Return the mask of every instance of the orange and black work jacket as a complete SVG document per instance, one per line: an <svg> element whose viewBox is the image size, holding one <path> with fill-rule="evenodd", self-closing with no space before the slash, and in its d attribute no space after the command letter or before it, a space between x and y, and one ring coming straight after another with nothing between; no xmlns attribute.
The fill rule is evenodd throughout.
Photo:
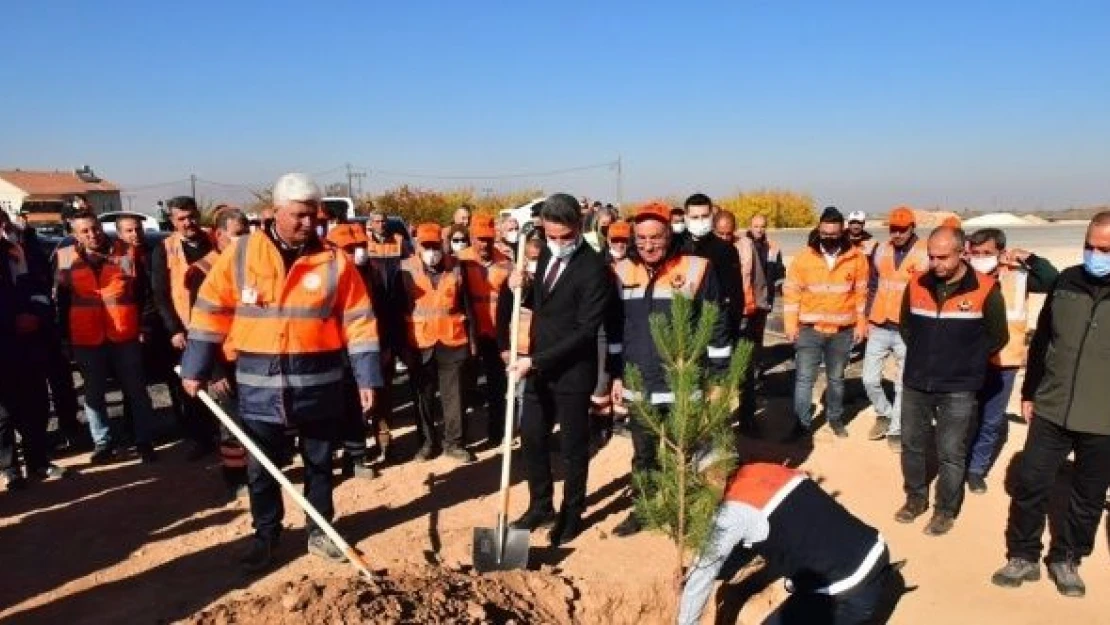
<svg viewBox="0 0 1110 625"><path fill-rule="evenodd" d="M651 335L649 317L659 314L671 320L673 299L681 294L694 304L693 329L697 327L703 305L707 303L719 307L706 356L708 368L718 374L727 371L732 351L728 311L723 308L719 285L707 259L674 251L654 268L641 261L626 258L616 263L614 270L619 303L615 308L615 321L607 321L606 328L608 358L606 364L607 372L615 378L624 378L626 364L635 365L640 371L648 401L653 404L668 405L675 403L675 397L667 382L662 360ZM630 390L626 392L626 399L637 399Z"/></svg>
<svg viewBox="0 0 1110 625"><path fill-rule="evenodd" d="M513 269L508 259L495 249L489 263L483 263L474 248L468 248L459 254L460 264L465 275L465 281L474 313L477 336L492 340L497 338L496 324L498 303L502 287L507 281Z"/></svg>
<svg viewBox="0 0 1110 625"><path fill-rule="evenodd" d="M408 348L426 350L441 346L449 348L459 348L475 344L476 336L473 311L466 283L466 277L458 263L447 257L442 260L439 268L430 271L418 257L412 256L401 264L401 278L406 299L403 309L408 333Z"/></svg>
<svg viewBox="0 0 1110 625"><path fill-rule="evenodd" d="M153 298L163 324L170 335L185 332L190 320L191 310L200 287L219 255L210 239L203 235L195 242L186 241L181 235L175 233L166 238L152 253L151 264L151 281Z"/></svg>
<svg viewBox="0 0 1110 625"><path fill-rule="evenodd" d="M55 280L60 327L68 334L71 344L76 347L96 347L109 343L124 343L137 340L146 329L142 325L141 312L147 296L145 274L129 246L117 239L100 252L91 252L73 245L60 249L57 254Z"/></svg>
<svg viewBox="0 0 1110 625"><path fill-rule="evenodd" d="M981 390L989 358L1006 344L1008 337L1005 303L995 280L988 276L977 273L965 263L965 274L957 283L940 282L931 271L912 279L904 295L900 330L906 345L906 358L903 370L903 384L920 392L971 392Z"/></svg>
<svg viewBox="0 0 1110 625"><path fill-rule="evenodd" d="M188 346L182 358L183 378L206 380L225 340L234 345L240 418L292 425L311 420L342 418L344 402L343 384L345 352L360 389L380 388L382 384L377 327L368 294L352 262L341 251L326 247L314 236L297 251L280 242L272 227L240 238L220 256L199 292L188 329Z"/></svg>

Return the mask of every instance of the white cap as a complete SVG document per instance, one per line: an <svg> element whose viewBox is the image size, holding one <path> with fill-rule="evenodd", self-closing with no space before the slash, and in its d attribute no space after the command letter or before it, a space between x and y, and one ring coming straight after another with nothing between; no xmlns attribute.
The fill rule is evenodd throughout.
<svg viewBox="0 0 1110 625"><path fill-rule="evenodd" d="M847 219L848 222L858 221L859 222L866 222L866 213L863 211L856 210L858 211L852 211L848 214Z"/></svg>
<svg viewBox="0 0 1110 625"><path fill-rule="evenodd" d="M289 173L280 177L275 184L273 190L273 203L278 205L293 201L299 202L318 201L322 199L323 195L318 185L307 174L299 173Z"/></svg>

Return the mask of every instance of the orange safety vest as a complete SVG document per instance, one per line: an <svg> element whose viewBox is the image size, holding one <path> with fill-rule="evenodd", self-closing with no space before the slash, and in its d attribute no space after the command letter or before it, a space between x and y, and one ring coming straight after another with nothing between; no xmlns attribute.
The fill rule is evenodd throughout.
<svg viewBox="0 0 1110 625"><path fill-rule="evenodd" d="M731 478L725 489L724 497L725 501L733 501L745 503L759 510L769 513L766 509L788 485L807 476L800 471L782 465L767 463L752 463L742 465Z"/></svg>
<svg viewBox="0 0 1110 625"><path fill-rule="evenodd" d="M737 239L734 245L738 250L741 262L741 274L744 297L744 308L742 314L747 317L755 314L757 308L754 290L754 245L751 239L745 235ZM780 251L776 243L767 237L768 260L772 261L779 256ZM775 285L767 284L766 288L773 289Z"/></svg>
<svg viewBox="0 0 1110 625"><path fill-rule="evenodd" d="M371 258L393 258L400 257L402 252L402 241L399 234L394 234L386 237L380 244L372 235L368 235L368 256Z"/></svg>
<svg viewBox="0 0 1110 625"><path fill-rule="evenodd" d="M461 253L459 257L463 269L466 273L466 285L474 308L473 313L476 318L478 334L488 338L496 337L496 314L500 290L502 286L508 279L513 269L507 258L500 257L500 253L495 250L491 261L487 266L481 262L473 248L469 248Z"/></svg>
<svg viewBox="0 0 1110 625"><path fill-rule="evenodd" d="M997 277L1001 293L1005 302L1009 336L1007 344L996 354L992 356L992 364L1001 367L1024 367L1027 353L1026 338L1027 324L1028 272L1023 269L1004 266L999 269Z"/></svg>
<svg viewBox="0 0 1110 625"><path fill-rule="evenodd" d="M70 341L74 346L89 347L100 346L106 342L121 343L138 340L140 332L140 310L135 296L136 262L129 247L121 241L114 241L111 246L109 253L98 271L94 270L72 245L58 250L56 282L71 291L69 318Z"/></svg>
<svg viewBox="0 0 1110 625"><path fill-rule="evenodd" d="M862 332L867 330L865 314L869 265L866 258L855 245L837 256L832 269L828 267L825 257L808 245L793 260L788 269L783 286L784 302L784 325L787 333L797 332L800 324L809 325L821 333L833 333L853 325Z"/></svg>
<svg viewBox="0 0 1110 625"><path fill-rule="evenodd" d="M404 287L413 304L413 308L406 316L410 343L421 349L431 348L439 342L448 347L459 347L468 344L465 313L459 307L459 297L462 286L462 272L458 265L445 260L448 264L447 269L440 276L437 284L433 285L421 260L412 256L401 264Z"/></svg>
<svg viewBox="0 0 1110 625"><path fill-rule="evenodd" d="M895 249L889 242L882 243L877 249L873 258L878 278L878 285L871 304L869 320L877 325L888 323L899 324L903 298L906 287L914 276L928 270L928 258L925 240L918 239L907 252L899 266L895 267Z"/></svg>
<svg viewBox="0 0 1110 625"><path fill-rule="evenodd" d="M522 306L520 310L517 349L518 355L525 356L530 355L530 333L532 322L532 313L531 309Z"/></svg>
<svg viewBox="0 0 1110 625"><path fill-rule="evenodd" d="M187 262L183 247L183 238L178 234L174 233L163 241L167 264L171 297L173 308L182 324L187 327L189 322L192 305L192 299L188 283L200 276L207 276L219 255L214 248L202 258L191 264Z"/></svg>

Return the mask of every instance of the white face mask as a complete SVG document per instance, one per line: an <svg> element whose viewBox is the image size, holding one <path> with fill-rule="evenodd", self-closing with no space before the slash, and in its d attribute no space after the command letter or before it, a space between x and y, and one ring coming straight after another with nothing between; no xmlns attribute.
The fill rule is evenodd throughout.
<svg viewBox="0 0 1110 625"><path fill-rule="evenodd" d="M627 251L625 250L618 251L614 248L610 246L609 252L612 257L617 260L621 260L625 258Z"/></svg>
<svg viewBox="0 0 1110 625"><path fill-rule="evenodd" d="M550 241L547 242L547 246L552 255L557 258L565 260L574 253L580 242L579 238L568 244L564 245Z"/></svg>
<svg viewBox="0 0 1110 625"><path fill-rule="evenodd" d="M323 238L325 235L325 227L322 225L318 225L314 228L316 233L319 238Z"/></svg>
<svg viewBox="0 0 1110 625"><path fill-rule="evenodd" d="M459 242L451 241L451 247L452 251L456 253L460 252L464 250L468 247L467 243L463 242Z"/></svg>
<svg viewBox="0 0 1110 625"><path fill-rule="evenodd" d="M506 232L504 237L505 241L511 244L516 244L519 239L519 230L510 230Z"/></svg>
<svg viewBox="0 0 1110 625"><path fill-rule="evenodd" d="M998 267L999 263L998 257L994 256L988 257L971 257L968 261L972 268L979 273L990 274Z"/></svg>
<svg viewBox="0 0 1110 625"><path fill-rule="evenodd" d="M537 261L528 261L526 265L526 272L530 274L535 274L538 265Z"/></svg>
<svg viewBox="0 0 1110 625"><path fill-rule="evenodd" d="M442 251L438 249L426 249L421 251L421 257L426 266L433 267L437 266L441 261L443 257Z"/></svg>
<svg viewBox="0 0 1110 625"><path fill-rule="evenodd" d="M683 234L686 230L686 224L683 222L679 222L677 223L672 223L671 226L672 232L676 234Z"/></svg>
<svg viewBox="0 0 1110 625"><path fill-rule="evenodd" d="M358 247L354 249L353 257L355 264L360 266L366 264L367 260L368 261L366 248Z"/></svg>
<svg viewBox="0 0 1110 625"><path fill-rule="evenodd" d="M691 235L698 238L706 236L712 231L712 227L710 218L689 218L688 216L686 224Z"/></svg>

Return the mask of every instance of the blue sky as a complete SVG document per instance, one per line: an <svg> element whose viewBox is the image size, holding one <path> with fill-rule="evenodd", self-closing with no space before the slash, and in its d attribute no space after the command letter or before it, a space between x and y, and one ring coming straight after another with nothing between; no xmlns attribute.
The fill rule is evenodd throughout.
<svg viewBox="0 0 1110 625"><path fill-rule="evenodd" d="M398 176L385 171L443 175L497 175L555 170L622 159L625 200L777 186L811 193L820 202L879 212L893 205L1034 209L1110 203L1110 2L940 2L929 3L824 1L638 2L209 2L17 2L5 8L5 44L0 56L1 167L62 168L88 163L104 176L135 189L137 208L155 197L187 190L187 185L149 186L196 176L229 185L264 185L286 170L320 171L323 182L339 180L344 162L371 171L364 188L376 190L402 182L428 186L465 185L503 190L537 186L610 199L616 194L616 172L610 166L558 176L454 181ZM201 195L236 200L245 194L243 187L201 183Z"/></svg>

